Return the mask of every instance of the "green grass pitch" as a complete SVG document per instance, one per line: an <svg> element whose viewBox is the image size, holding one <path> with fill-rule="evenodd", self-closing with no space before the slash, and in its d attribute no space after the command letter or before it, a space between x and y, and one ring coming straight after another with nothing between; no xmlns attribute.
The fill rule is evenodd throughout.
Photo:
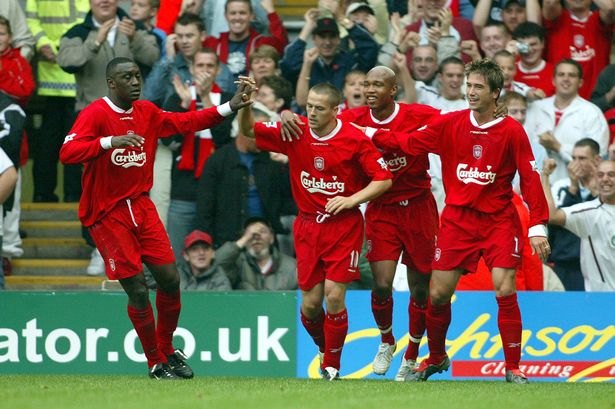
<svg viewBox="0 0 615 409"><path fill-rule="evenodd" d="M504 382L460 381L431 381L414 384L375 380L342 380L336 383L317 380L278 378L244 378L198 377L192 380L172 382L153 381L145 377L76 375L68 376L46 375L0 375L0 408L32 409L113 408L256 408L271 409L275 408L362 409L373 408L452 409L456 408L485 409L513 408L532 409L554 408L561 409L615 409L615 385L611 383L533 383L524 386L508 384Z"/></svg>

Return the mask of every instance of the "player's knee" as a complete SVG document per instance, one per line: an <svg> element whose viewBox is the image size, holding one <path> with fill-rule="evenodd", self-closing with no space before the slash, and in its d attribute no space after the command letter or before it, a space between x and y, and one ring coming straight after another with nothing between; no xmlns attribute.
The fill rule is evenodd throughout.
<svg viewBox="0 0 615 409"><path fill-rule="evenodd" d="M319 314L322 309L322 300L319 301L303 298L302 301L301 309L305 315L309 318L315 317Z"/></svg>
<svg viewBox="0 0 615 409"><path fill-rule="evenodd" d="M451 301L452 293L447 288L432 286L430 289L429 294L432 305L443 305Z"/></svg>
<svg viewBox="0 0 615 409"><path fill-rule="evenodd" d="M159 282L158 285L161 290L167 293L174 293L178 291L179 291L180 281L179 276L174 276L170 275L172 276L166 277Z"/></svg>
<svg viewBox="0 0 615 409"><path fill-rule="evenodd" d="M325 299L326 303L327 311L333 313L343 310L345 301L344 295L336 292L331 293L326 295Z"/></svg>
<svg viewBox="0 0 615 409"><path fill-rule="evenodd" d="M428 284L427 286L417 283L415 283L410 289L410 291L412 298L418 302L424 303L423 302L427 301L427 297L429 296L429 288Z"/></svg>
<svg viewBox="0 0 615 409"><path fill-rule="evenodd" d="M149 300L149 292L147 286L143 285L139 285L132 287L126 291L131 305L136 308L141 309L146 308L148 304Z"/></svg>
<svg viewBox="0 0 615 409"><path fill-rule="evenodd" d="M379 278L374 280L373 289L374 293L380 298L387 298L392 292L392 283L390 283L383 279Z"/></svg>

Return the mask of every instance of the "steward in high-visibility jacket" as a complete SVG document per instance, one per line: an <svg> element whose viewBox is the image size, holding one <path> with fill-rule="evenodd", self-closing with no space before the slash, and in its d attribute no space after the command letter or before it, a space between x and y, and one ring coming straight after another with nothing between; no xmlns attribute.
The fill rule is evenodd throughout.
<svg viewBox="0 0 615 409"><path fill-rule="evenodd" d="M62 70L54 59L50 61L44 58L41 48L49 46L54 55L57 56L62 35L68 31L72 26L83 21L90 8L89 0L27 0L26 9L27 23L36 41L36 50L40 53L37 66L38 90L38 95L47 96L75 97L76 93L75 79L74 74L68 73Z"/></svg>

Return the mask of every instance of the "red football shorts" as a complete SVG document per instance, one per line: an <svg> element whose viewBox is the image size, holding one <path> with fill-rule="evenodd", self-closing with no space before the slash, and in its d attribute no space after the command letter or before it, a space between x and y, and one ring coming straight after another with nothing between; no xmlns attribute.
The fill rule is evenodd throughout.
<svg viewBox="0 0 615 409"><path fill-rule="evenodd" d="M155 206L147 195L142 195L135 199L120 201L104 218L90 227L89 231L104 260L108 278L114 280L131 277L142 272L142 263L161 265L175 263L175 260L168 236L156 210Z"/></svg>
<svg viewBox="0 0 615 409"><path fill-rule="evenodd" d="M364 233L364 220L359 210L346 210L337 215L324 218L319 216L300 213L293 225L297 263L298 285L301 290L307 291L326 279L337 282L345 283L357 280L360 275L358 267Z"/></svg>
<svg viewBox="0 0 615 409"><path fill-rule="evenodd" d="M432 194L428 192L426 196L417 200L405 201L388 204L381 204L377 202L369 202L365 215L366 221L367 259L371 262L389 260L397 261L403 250L402 262L411 270L423 274L430 274L435 246L435 239L438 229L438 216L437 207Z"/></svg>
<svg viewBox="0 0 615 409"><path fill-rule="evenodd" d="M451 271L449 270L460 269L466 272L475 272L480 256L484 258L487 266L491 271L494 267L516 269L520 265L523 246L525 239L518 214L512 202L508 207L494 214L483 213L466 207L446 206L443 211L441 218L441 224L437 240L432 267L435 270Z"/></svg>

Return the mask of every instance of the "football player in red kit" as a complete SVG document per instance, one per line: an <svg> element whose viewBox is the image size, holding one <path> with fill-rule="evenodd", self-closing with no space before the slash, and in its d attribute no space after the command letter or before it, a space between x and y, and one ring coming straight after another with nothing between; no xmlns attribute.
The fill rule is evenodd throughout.
<svg viewBox="0 0 615 409"><path fill-rule="evenodd" d="M451 298L461 274L475 271L479 259L482 254L491 272L499 308L498 322L506 363L506 381L517 383L527 383L527 378L519 369L521 349L522 322L515 289L515 270L519 263L523 242L520 220L512 203L512 180L518 170L521 177L521 191L530 211L530 242L533 248L544 260L550 252L545 226L548 220L548 210L528 138L522 126L511 117L495 118L494 109L503 84L502 70L492 61L486 59L470 63L466 68L467 82L467 99L471 109L442 115L428 124L409 134L396 132L377 131L373 137L375 145L386 150L399 149L408 154L416 155L431 152L441 155L444 186L446 190L446 206L443 212L434 255L430 294L426 323L430 356L406 376L406 381L423 381L433 374L449 369L450 361L445 350L446 335L451 319Z"/></svg>
<svg viewBox="0 0 615 409"><path fill-rule="evenodd" d="M150 378L169 380L194 377L182 351L173 349L172 340L181 309L178 273L168 236L148 195L152 185L154 157L159 137L198 131L215 126L234 111L249 104L250 85L242 85L227 104L199 111L180 113L164 112L148 101L140 101L142 81L138 66L130 58L118 57L109 62L106 69L108 96L95 101L81 112L61 148L60 159L65 164L84 163L83 190L79 208L79 218L90 233L105 262L106 274L111 279L118 280L128 296L128 315L140 339L148 364ZM158 284L156 295L157 322L155 322L141 263L146 264Z"/></svg>
<svg viewBox="0 0 615 409"><path fill-rule="evenodd" d="M297 270L299 286L302 291L301 321L322 354L321 368L324 379L333 380L339 377L341 354L348 328L348 316L345 305L346 284L359 278L358 262L363 240L364 223L358 205L383 194L392 184L392 177L384 160L370 140L355 127L336 118L342 94L330 84L318 84L309 90L306 106L308 117L303 119L299 140L289 144L283 141L281 135L281 124L276 122L254 124L251 114L243 110L239 113L242 134L256 138L259 149L283 153L289 157L292 192L300 212L293 227L297 259ZM326 315L323 309L323 298L326 305Z"/></svg>

